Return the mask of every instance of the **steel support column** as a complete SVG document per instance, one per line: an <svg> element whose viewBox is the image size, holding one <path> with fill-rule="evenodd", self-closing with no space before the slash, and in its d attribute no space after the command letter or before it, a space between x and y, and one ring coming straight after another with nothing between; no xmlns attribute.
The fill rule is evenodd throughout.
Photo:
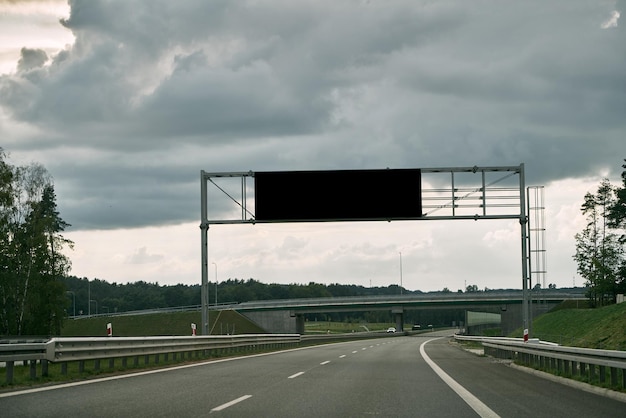
<svg viewBox="0 0 626 418"><path fill-rule="evenodd" d="M520 181L520 193L519 197L520 201L520 218L519 220L521 228L521 247L523 291L522 316L523 318L523 328L528 329L529 337L530 339L531 329L531 323L532 319L530 311L530 293L529 272L528 265L529 261L528 250L528 218L526 212L525 187L524 164L520 164L519 183Z"/></svg>
<svg viewBox="0 0 626 418"><path fill-rule="evenodd" d="M201 222L200 226L201 232L201 306L202 318L201 335L209 335L209 324L208 303L209 299L208 280L208 232L209 226L207 218L208 217L207 208L207 192L205 171L201 171Z"/></svg>

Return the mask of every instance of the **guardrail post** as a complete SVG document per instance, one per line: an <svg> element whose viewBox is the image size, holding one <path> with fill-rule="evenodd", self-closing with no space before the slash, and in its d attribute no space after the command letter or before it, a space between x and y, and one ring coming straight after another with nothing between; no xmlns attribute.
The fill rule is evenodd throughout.
<svg viewBox="0 0 626 418"><path fill-rule="evenodd" d="M6 371L6 383L8 384L12 384L13 382L14 368L14 361L7 361L5 365Z"/></svg>
<svg viewBox="0 0 626 418"><path fill-rule="evenodd" d="M610 370L610 375L611 385L612 387L616 387L617 385L617 370L615 367L611 367Z"/></svg>
<svg viewBox="0 0 626 418"><path fill-rule="evenodd" d="M34 380L35 378L36 380L36 360L33 360L29 361L30 374L30 378Z"/></svg>
<svg viewBox="0 0 626 418"><path fill-rule="evenodd" d="M48 371L48 360L44 359L42 359L41 362L41 371L42 377L48 377L49 372Z"/></svg>
<svg viewBox="0 0 626 418"><path fill-rule="evenodd" d="M582 377L586 377L587 371L587 367L586 363L582 362L579 363L579 368L580 376Z"/></svg>
<svg viewBox="0 0 626 418"><path fill-rule="evenodd" d="M599 374L600 382L603 383L606 381L606 367L601 365L599 367Z"/></svg>
<svg viewBox="0 0 626 418"><path fill-rule="evenodd" d="M67 362L62 362L61 365L61 374L63 375L67 375L68 370L68 366Z"/></svg>
<svg viewBox="0 0 626 418"><path fill-rule="evenodd" d="M109 369L114 369L115 366L114 365L115 359L114 358L110 358L109 361Z"/></svg>
<svg viewBox="0 0 626 418"><path fill-rule="evenodd" d="M94 369L95 371L99 371L100 369L100 359L96 359L95 361L94 359Z"/></svg>

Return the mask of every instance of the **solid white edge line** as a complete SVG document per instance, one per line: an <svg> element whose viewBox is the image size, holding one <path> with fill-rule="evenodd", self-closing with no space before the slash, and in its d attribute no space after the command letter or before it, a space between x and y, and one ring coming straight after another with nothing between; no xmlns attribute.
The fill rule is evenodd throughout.
<svg viewBox="0 0 626 418"><path fill-rule="evenodd" d="M218 412L236 404L252 397L252 395L245 395L236 399L221 405L212 409L211 408L211 412Z"/></svg>
<svg viewBox="0 0 626 418"><path fill-rule="evenodd" d="M426 344L440 338L434 338L421 343L419 351L423 358L436 374L479 415L484 418L499 418L499 415L492 410L475 396L452 378L435 363L426 353L424 347Z"/></svg>

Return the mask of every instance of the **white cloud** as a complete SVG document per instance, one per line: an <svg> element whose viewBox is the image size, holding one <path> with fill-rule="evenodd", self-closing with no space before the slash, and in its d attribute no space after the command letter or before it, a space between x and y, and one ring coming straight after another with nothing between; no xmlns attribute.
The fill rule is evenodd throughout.
<svg viewBox="0 0 626 418"><path fill-rule="evenodd" d="M620 12L618 11L612 11L611 13L611 17L600 25L602 29L614 28L618 26L618 21L620 17Z"/></svg>
<svg viewBox="0 0 626 418"><path fill-rule="evenodd" d="M160 261L164 259L164 254L158 254L148 253L146 246L136 249L134 253L126 258L125 262L131 264L146 264L155 263Z"/></svg>

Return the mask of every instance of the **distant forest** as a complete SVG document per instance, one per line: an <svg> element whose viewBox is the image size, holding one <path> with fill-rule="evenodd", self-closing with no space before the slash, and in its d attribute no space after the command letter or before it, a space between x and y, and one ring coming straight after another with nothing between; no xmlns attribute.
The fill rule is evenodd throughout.
<svg viewBox="0 0 626 418"><path fill-rule="evenodd" d="M125 284L109 283L103 280L82 278L70 276L63 279L68 300L66 310L69 316L78 315L114 313L149 309L200 305L200 285L161 285L142 281ZM354 285L333 284L327 285L315 283L303 284L265 284L253 279L244 280L230 279L217 284L217 304L229 304L260 300L354 296L399 295L402 291L398 285L391 285L387 287L366 287ZM209 305L215 305L215 283L209 283ZM403 294L418 294L423 292L402 289Z"/></svg>
<svg viewBox="0 0 626 418"><path fill-rule="evenodd" d="M89 279L70 276L62 279L66 289L66 307L67 316L94 315L103 315L132 311L162 308L200 307L200 285L161 285L142 281L125 284L110 283L99 279ZM258 300L292 299L329 297L370 296L397 295L401 294L423 294L422 290L412 291L394 285L383 287L365 287L358 285L330 284L326 285L312 282L308 284L265 284L253 279L244 280L236 279L229 279L218 284L217 293L217 305L232 304ZM439 326L449 326L464 320L464 309L442 309L440 310L409 310L405 312L405 323ZM340 312L319 314L305 314L306 320L311 321L319 320L374 323L394 322L390 311L372 311L370 312ZM479 289L476 285L468 285L464 292L496 292L504 290ZM210 305L215 305L215 283L209 283L209 293ZM432 293L452 293L446 288L441 291ZM556 290L556 286L550 285L549 289ZM89 310L89 299L92 305Z"/></svg>
<svg viewBox="0 0 626 418"><path fill-rule="evenodd" d="M200 306L200 285L162 285L142 281L125 284L108 283L104 280L81 278L71 276L61 280L65 283L67 297L66 310L68 316L105 314L160 308L191 307ZM217 289L218 305L239 303L258 300L359 296L399 295L402 291L398 285L391 285L387 287L366 287L354 285L332 284L327 285L315 283L303 284L265 284L253 279L244 280L230 279L219 283ZM372 311L370 312L341 312L305 315L307 321L337 321L375 323L392 323L394 319L390 311ZM448 325L463 320L465 314L460 310L435 310L433 311L408 311L405 316L406 323L442 325ZM215 283L209 283L209 304L215 306ZM402 289L403 294L419 294L424 292ZM468 286L468 291L474 291L475 286Z"/></svg>

